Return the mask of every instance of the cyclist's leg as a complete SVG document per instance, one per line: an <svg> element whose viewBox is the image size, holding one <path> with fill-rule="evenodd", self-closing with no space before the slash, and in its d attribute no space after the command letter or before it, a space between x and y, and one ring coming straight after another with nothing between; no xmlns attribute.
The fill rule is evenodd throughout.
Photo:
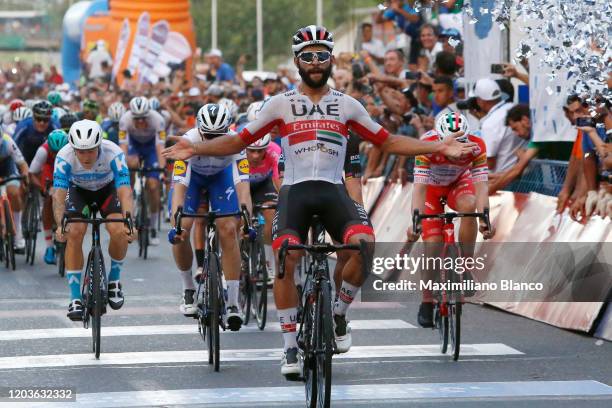
<svg viewBox="0 0 612 408"><path fill-rule="evenodd" d="M204 263L205 249L205 225L206 223L204 219L196 219L194 222L194 226L193 243L196 261L197 271L196 276L196 280L198 279L198 275L202 273ZM206 190L202 190L201 194L200 203L198 210L198 214L204 214L208 212L208 194Z"/></svg>
<svg viewBox="0 0 612 408"><path fill-rule="evenodd" d="M476 194L474 186L472 182L469 178L462 178L454 185L448 196L448 203L451 208L459 212L475 212L476 208ZM462 218L459 233L459 243L466 243L466 249L470 247L475 242L477 234L477 219L472 217L467 218Z"/></svg>
<svg viewBox="0 0 612 408"><path fill-rule="evenodd" d="M46 247L44 258L45 263L50 264L55 264L56 260L55 248L53 240L53 234L52 230L53 226L52 197L53 188L49 185L47 181L52 179L52 170L47 166L45 166L42 171L41 184L44 188L48 188L48 191L45 191L46 195L44 199L42 213L42 221L44 236Z"/></svg>
<svg viewBox="0 0 612 408"><path fill-rule="evenodd" d="M23 207L23 203L20 185L19 181L15 181L9 183L6 188L8 198L11 204L13 215L13 219L15 231L15 249L21 249L25 248L25 241L23 237L21 217Z"/></svg>
<svg viewBox="0 0 612 408"><path fill-rule="evenodd" d="M361 240L368 242L374 242L374 232L365 210L361 205L351 199L344 185L329 185L321 186L325 191L325 198L321 210L321 217L326 229L334 240L349 244L359 244ZM363 260L361 254L355 251L350 251L348 258L342 272L342 281L333 310L335 327L336 346L339 352L345 352L349 350L352 342L350 330L347 324L346 317L349 308L366 278L363 273L362 264ZM334 206L324 205L332 201Z"/></svg>
<svg viewBox="0 0 612 408"><path fill-rule="evenodd" d="M70 292L70 300L68 317L72 320L80 320L82 315L81 290L81 276L84 265L83 252L82 248L84 236L87 231L87 224L81 223L72 223L67 226L65 254L65 260L66 276ZM89 207L90 199L87 192L71 184L66 199L66 208L71 210L66 212L68 217L84 217L89 215Z"/></svg>
<svg viewBox="0 0 612 408"><path fill-rule="evenodd" d="M120 284L121 271L128 246L128 238L125 233L124 224L118 223L110 223L105 225L110 236L110 240L108 250L111 261L111 267L108 276L109 305L115 310L121 308L124 302L121 283ZM121 211L121 206L114 185L110 185L100 190L97 195L98 205L102 216L106 218L113 218L118 219L123 218Z"/></svg>
<svg viewBox="0 0 612 408"><path fill-rule="evenodd" d="M216 220L217 228L222 255L221 263L227 286L228 294L227 311L226 316L232 330L238 330L244 320L239 303L239 290L241 262L238 237L239 217L228 217ZM211 210L221 213L230 213L239 211L238 199L233 179L232 166L226 168L209 179L209 197Z"/></svg>
<svg viewBox="0 0 612 408"><path fill-rule="evenodd" d="M284 279L275 279L273 289L274 297L284 342L284 354L282 359L281 374L286 375L301 375L301 368L297 351L297 315L298 295L294 279L295 268L304 251L289 251L285 259ZM292 186L283 186L280 191L277 211L273 221L272 233L273 237L273 247L278 257L278 249L286 239L291 243L300 243L305 242L308 229L312 215L309 202L318 198L313 189L308 187L304 188L306 183L300 183Z"/></svg>
<svg viewBox="0 0 612 408"><path fill-rule="evenodd" d="M147 197L149 209L151 236L151 245L159 245L159 240L157 230L157 221L160 209L161 193L161 187L160 176L161 172L151 172L146 174L146 182L145 186L147 193ZM159 167L159 164L155 147L155 143L153 142L141 151L145 167Z"/></svg>
<svg viewBox="0 0 612 408"><path fill-rule="evenodd" d="M261 211L265 221L263 232L264 234L264 248L269 279L273 277L276 270L275 263L275 259L271 244L272 240L272 222L276 211L269 209ZM251 189L251 196L254 204L259 204L270 205L275 203L278 199L278 194L272 182L272 177L268 177L264 182L250 185Z"/></svg>
<svg viewBox="0 0 612 408"><path fill-rule="evenodd" d="M139 166L139 161L140 159L137 147L132 143L130 138L130 144L128 150L128 154L126 158L126 162L129 169L137 169ZM134 189L135 183L135 173L130 172L130 184Z"/></svg>
<svg viewBox="0 0 612 408"><path fill-rule="evenodd" d="M195 287L192 274L193 254L190 238L193 222L193 218L184 218L181 220L182 236L185 238L180 242L172 246L172 251L175 263L182 281L183 293L183 298L179 308L180 312L186 316L192 316L196 314L196 309L194 303ZM202 186L201 183L201 176L192 172L189 184L186 191L183 205L185 213L190 214L195 214L199 206ZM174 188L185 187L174 182L169 194L169 204L171 207L173 200ZM174 209L171 211L172 215L176 209Z"/></svg>

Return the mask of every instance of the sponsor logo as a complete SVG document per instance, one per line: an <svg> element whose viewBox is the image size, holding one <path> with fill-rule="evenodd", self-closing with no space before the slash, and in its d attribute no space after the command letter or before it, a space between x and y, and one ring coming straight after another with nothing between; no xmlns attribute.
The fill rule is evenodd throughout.
<svg viewBox="0 0 612 408"><path fill-rule="evenodd" d="M119 136L118 134L119 140L124 140L126 139L127 133L126 131L119 131Z"/></svg>
<svg viewBox="0 0 612 408"><path fill-rule="evenodd" d="M249 163L247 159L244 159L237 161L237 165L239 173L239 174L244 175L248 175L250 172Z"/></svg>
<svg viewBox="0 0 612 408"><path fill-rule="evenodd" d="M177 176L183 176L186 174L187 170L187 166L185 162L181 160L177 160L174 164L174 175Z"/></svg>
<svg viewBox="0 0 612 408"><path fill-rule="evenodd" d="M316 113L322 115L335 116L339 116L339 104L335 103L331 103L326 105L322 107L318 105L313 105L311 109L309 110L306 104L303 103L299 105L292 103L291 106L293 115L297 117L304 116L310 116ZM322 110L325 109L325 111Z"/></svg>
<svg viewBox="0 0 612 408"><path fill-rule="evenodd" d="M160 130L159 135L160 140L165 140L166 138L166 133L165 131L161 131Z"/></svg>
<svg viewBox="0 0 612 408"><path fill-rule="evenodd" d="M312 146L304 147L294 150L295 155L298 156L304 153L309 152L315 152L319 151L325 154L327 154L331 156L338 157L340 153L336 150L328 147L323 144L325 143L317 143L316 145Z"/></svg>

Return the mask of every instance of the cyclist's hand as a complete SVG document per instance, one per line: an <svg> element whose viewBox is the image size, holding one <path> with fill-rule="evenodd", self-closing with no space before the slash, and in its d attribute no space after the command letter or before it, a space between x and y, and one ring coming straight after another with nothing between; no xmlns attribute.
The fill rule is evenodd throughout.
<svg viewBox="0 0 612 408"><path fill-rule="evenodd" d="M176 232L176 228L173 228L169 230L168 235L168 240L170 244L175 245L181 243L184 239L182 230L180 234Z"/></svg>
<svg viewBox="0 0 612 408"><path fill-rule="evenodd" d="M471 142L460 142L455 139L465 134L464 132L460 131L461 132L454 133L444 138L442 145L442 149L440 152L447 157L451 159L460 159L474 153L473 152L479 147L475 143Z"/></svg>
<svg viewBox="0 0 612 408"><path fill-rule="evenodd" d="M62 230L61 226L58 226L55 231L56 240L59 242L63 243L67 241L67 238L65 234L62 234ZM67 229L70 227L68 226L65 228Z"/></svg>
<svg viewBox="0 0 612 408"><path fill-rule="evenodd" d="M169 137L169 139L176 142L172 147L167 148L162 151L162 155L167 159L182 160L186 160L195 155L195 148L194 144L185 138L181 137Z"/></svg>
<svg viewBox="0 0 612 408"><path fill-rule="evenodd" d="M495 229L492 225L490 231L487 227L486 223L485 223L481 221L479 225L479 229L482 234L484 239L487 240L492 238L495 234Z"/></svg>
<svg viewBox="0 0 612 408"><path fill-rule="evenodd" d="M127 227L129 226L124 226L124 233L125 233L127 237L128 243L131 243L138 239L138 233L137 229L133 228L130 230L131 229Z"/></svg>
<svg viewBox="0 0 612 408"><path fill-rule="evenodd" d="M412 227L408 229L407 234L407 238L408 242L417 242L420 237L420 233L415 233Z"/></svg>

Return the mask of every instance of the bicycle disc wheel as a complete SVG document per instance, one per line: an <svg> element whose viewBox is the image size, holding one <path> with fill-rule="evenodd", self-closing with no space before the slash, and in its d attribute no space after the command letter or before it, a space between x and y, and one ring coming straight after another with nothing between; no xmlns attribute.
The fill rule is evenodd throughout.
<svg viewBox="0 0 612 408"><path fill-rule="evenodd" d="M96 359L99 359L101 346L101 318L103 306L103 296L101 287L102 283L100 278L103 273L102 268L101 252L98 247L94 249L92 264L93 286L93 315L92 328L93 346Z"/></svg>
<svg viewBox="0 0 612 408"><path fill-rule="evenodd" d="M455 301L454 303L449 305L450 336L452 356L454 361L458 360L460 352L461 337L461 323L462 303L459 301Z"/></svg>
<svg viewBox="0 0 612 408"><path fill-rule="evenodd" d="M332 367L333 345L333 334L331 304L331 291L330 286L327 282L322 282L319 294L319 299L317 303L318 308L318 312L316 316L316 325L319 331L319 335L317 338L317 355L316 359L317 375L317 389L318 393L317 400L317 406L320 408L326 408L330 407L331 395Z"/></svg>
<svg viewBox="0 0 612 408"><path fill-rule="evenodd" d="M209 259L208 278L208 311L210 318L209 331L209 364L213 364L214 371L218 372L220 363L219 358L220 352L219 329L221 312L220 314L221 302L219 288L220 282L219 278L220 270L220 266L218 256L214 253L212 253Z"/></svg>
<svg viewBox="0 0 612 408"><path fill-rule="evenodd" d="M253 295L252 306L252 312L257 321L257 325L260 330L264 330L266 324L267 314L267 289L268 273L266 263L264 247L259 240L255 243L256 249L255 266L253 271L255 275L252 281L251 287Z"/></svg>

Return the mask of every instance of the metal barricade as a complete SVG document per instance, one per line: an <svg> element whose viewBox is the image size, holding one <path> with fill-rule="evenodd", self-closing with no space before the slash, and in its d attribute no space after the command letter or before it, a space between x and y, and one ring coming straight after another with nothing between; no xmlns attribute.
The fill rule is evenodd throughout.
<svg viewBox="0 0 612 408"><path fill-rule="evenodd" d="M563 185L567 171L568 162L563 161L535 159L530 161L522 176L507 186L504 190L508 191L525 193L534 192L546 195L554 196L558 195Z"/></svg>

